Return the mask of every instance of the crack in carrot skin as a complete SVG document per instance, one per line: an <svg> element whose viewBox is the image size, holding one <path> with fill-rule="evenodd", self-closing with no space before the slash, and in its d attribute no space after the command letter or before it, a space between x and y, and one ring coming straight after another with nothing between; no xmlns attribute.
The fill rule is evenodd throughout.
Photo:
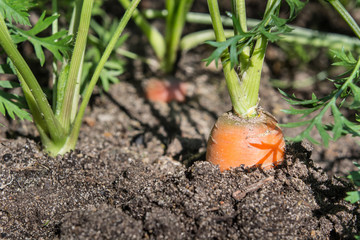
<svg viewBox="0 0 360 240"><path fill-rule="evenodd" d="M279 127L275 118L260 108L258 117L248 119L244 119L234 115L230 112L226 113L219 117L212 130L208 142L206 159L214 164L219 166L220 170L222 171L241 166L249 167L258 166L264 169L270 169L279 164L283 161L285 148L285 143L282 131Z"/></svg>

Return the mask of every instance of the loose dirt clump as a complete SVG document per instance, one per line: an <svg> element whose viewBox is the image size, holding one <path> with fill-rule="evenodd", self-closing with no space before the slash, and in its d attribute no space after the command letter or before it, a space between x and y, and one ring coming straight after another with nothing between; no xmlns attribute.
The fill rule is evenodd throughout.
<svg viewBox="0 0 360 240"><path fill-rule="evenodd" d="M52 158L40 152L37 145L31 140L19 139L15 141L5 141L0 145L1 159L0 163L2 187L0 205L1 237L6 239L55 239L250 239L331 239L348 238L359 229L359 211L357 207L344 201L345 192L352 189L343 179L330 178L309 159L310 152L299 144L289 145L284 164L276 169L264 172L258 169L247 169L239 168L221 173L218 168L201 159L188 168L167 156L150 162L139 154L139 147L110 147L105 153L100 151L75 151L62 157Z"/></svg>

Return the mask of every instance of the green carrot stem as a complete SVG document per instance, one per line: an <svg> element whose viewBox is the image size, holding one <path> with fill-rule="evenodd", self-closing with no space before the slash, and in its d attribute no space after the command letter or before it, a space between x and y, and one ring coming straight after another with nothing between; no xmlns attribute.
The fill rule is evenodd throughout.
<svg viewBox="0 0 360 240"><path fill-rule="evenodd" d="M149 23L141 13L136 9L135 10L132 16L132 17L134 21L137 25L143 32L146 36L149 42L157 57L160 61L162 61L165 55L166 49L165 39L164 38L158 30L149 24ZM128 0L119 0L120 4L127 10L130 5L130 1Z"/></svg>
<svg viewBox="0 0 360 240"><path fill-rule="evenodd" d="M74 8L72 13L71 20L69 28L69 30L68 34L72 34L75 38L77 33L76 31L79 27L81 14L83 3L84 0L75 0L74 4Z"/></svg>
<svg viewBox="0 0 360 240"><path fill-rule="evenodd" d="M259 90L262 70L266 47L267 47L267 39L262 36L257 41L253 52L251 56L248 69L242 74L242 85L246 94L244 101L246 102L248 111L247 111L246 115L249 117L255 116L257 114L256 109L258 105L259 95Z"/></svg>
<svg viewBox="0 0 360 240"><path fill-rule="evenodd" d="M169 73L173 71L174 65L175 63L180 40L182 33L186 20L186 15L189 11L192 5L193 0L181 0L177 1L171 0L166 0L166 7L168 10L168 14L166 20L166 28L165 35L166 49L165 58L163 62L163 68L166 73Z"/></svg>
<svg viewBox="0 0 360 240"><path fill-rule="evenodd" d="M84 0L81 12L80 22L77 34L75 45L70 63L70 66L68 78L66 85L66 89L61 111L59 116L59 120L62 125L67 132L70 128L71 118L71 114L74 112L73 108L77 108L77 106L74 102L74 98L79 97L74 95L78 94L76 90L77 86L75 85L79 84L78 80L78 76L82 62L83 56L86 46L88 32L90 23L92 7L94 0Z"/></svg>
<svg viewBox="0 0 360 240"><path fill-rule="evenodd" d="M238 21L243 32L247 32L247 24L246 11L245 0L232 0L232 11ZM248 46L243 49L239 55L240 69L244 69L248 67L250 58L250 46L249 48ZM238 30L234 27L234 35L239 34Z"/></svg>
<svg viewBox="0 0 360 240"><path fill-rule="evenodd" d="M358 38L360 38L360 29L357 23L356 22L349 13L344 7L339 0L328 0L328 1L336 10L347 23L351 28Z"/></svg>
<svg viewBox="0 0 360 240"><path fill-rule="evenodd" d="M55 110L57 99L56 101L57 89L57 72L58 70L57 61L54 57L52 65L53 67L52 75L53 81L53 102L52 100L53 111ZM57 0L52 0L52 14L58 14L58 5ZM52 34L54 34L58 32L58 18L54 20L54 21L52 24Z"/></svg>
<svg viewBox="0 0 360 240"><path fill-rule="evenodd" d="M257 115L257 109L259 98L259 92L261 76L264 59L268 41L265 36L261 36L257 40L255 46L253 50L250 58L247 58L246 55L241 56L241 60L243 61L240 66L242 68L240 73L241 77L241 81L243 89L245 96L242 96L242 101L244 101L247 110L248 111L242 114L248 117L253 117ZM270 13L274 11L279 5L280 1L272 0L268 0L264 15L264 19L270 19Z"/></svg>
<svg viewBox="0 0 360 240"><path fill-rule="evenodd" d="M69 65L65 65L62 70L59 76L56 87L56 92L52 93L57 95L53 97L57 100L55 104L55 116L58 117L60 116L62 105L64 101L63 98L64 100L66 86L66 82L68 78L69 69Z"/></svg>
<svg viewBox="0 0 360 240"><path fill-rule="evenodd" d="M34 75L26 62L17 49L15 44L13 43L10 35L8 31L4 19L0 13L0 44L4 50L15 66L17 70L23 78L29 90L28 93L32 95L35 100L42 118L43 118L47 126L50 136L53 141L61 141L64 135L64 131L57 120L54 115L51 107L48 102L46 97Z"/></svg>
<svg viewBox="0 0 360 240"><path fill-rule="evenodd" d="M240 80L235 70L231 66L230 61L223 61L223 69L227 86L232 104L233 108L233 111L237 114L241 116L245 114L248 110L243 100L244 96L243 90L241 88ZM221 21L220 13L218 5L217 0L207 0L208 4L209 10L211 17L216 39L219 43L227 40L226 39L223 27Z"/></svg>
<svg viewBox="0 0 360 240"><path fill-rule="evenodd" d="M333 33L322 32L315 30L303 28L297 26L289 25L293 30L288 33L280 35L279 43L280 42L298 43L304 45L310 45L316 47L329 47L339 49L341 49L343 45L345 49L351 49L358 48L360 44L357 37L350 37L345 35ZM202 24L212 24L210 14L189 12L186 17L187 22L191 23ZM200 37L205 40L200 41L200 40L193 43L191 37L193 33L191 33L182 38L181 43L187 47L181 50L186 50L190 49L194 47L198 44L202 43L207 40L214 40L215 38L214 34L206 34L209 37L205 37L205 31L199 35L204 35L204 37ZM167 10L160 11L151 9L148 9L143 12L145 17L149 19L158 18L160 17L163 18L167 16ZM223 25L229 27L233 26L232 18L221 16L221 20ZM247 21L247 28L253 28L261 22L259 20L248 18ZM225 30L225 34L229 37L234 36L230 34L230 30ZM203 30L206 31L211 31L209 30ZM195 36L198 34L194 33Z"/></svg>
<svg viewBox="0 0 360 240"><path fill-rule="evenodd" d="M33 118L35 124L38 131L40 135L41 141L45 149L49 146L53 144L53 142L49 137L49 131L46 123L42 116L35 99L21 74L17 70L17 75L21 84L22 89L27 103Z"/></svg>
<svg viewBox="0 0 360 240"><path fill-rule="evenodd" d="M126 25L130 19L136 8L141 0L133 0L130 5L127 9L118 26L108 45L105 50L96 68L87 88L84 95L81 105L80 105L78 113L75 118L72 130L67 143L67 147L70 149L74 148L76 144L85 110L87 106L91 96L94 88L99 78L101 72L112 51L116 44Z"/></svg>
<svg viewBox="0 0 360 240"><path fill-rule="evenodd" d="M240 26L243 32L247 32L247 22L246 13L245 0L233 0L232 3L232 11L235 15L236 19L238 19L240 23ZM235 34L237 34L236 28L235 30Z"/></svg>

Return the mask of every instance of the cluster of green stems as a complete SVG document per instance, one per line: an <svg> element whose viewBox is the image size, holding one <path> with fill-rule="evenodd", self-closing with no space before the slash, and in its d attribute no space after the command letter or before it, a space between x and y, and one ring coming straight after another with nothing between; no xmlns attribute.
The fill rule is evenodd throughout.
<svg viewBox="0 0 360 240"><path fill-rule="evenodd" d="M189 12L194 0L165 0L166 15L165 18L165 31L164 35L147 21L143 14L142 14L136 9L133 15L134 22L137 24L147 38L160 64L160 69L166 74L172 74L175 69L180 43L188 12ZM130 0L118 0L126 10L130 4Z"/></svg>
<svg viewBox="0 0 360 240"><path fill-rule="evenodd" d="M70 61L64 61L62 65L61 74L56 74L57 67L54 68L53 106L51 106L37 79L13 42L6 25L4 17L0 15L0 45L11 60L16 69L16 72L35 124L38 130L45 150L53 155L63 154L75 148L84 114L94 88L99 78L100 74L114 47L117 41L140 1L141 0L133 0L124 14L116 30L102 56L80 102L80 86L81 72L88 35L92 9L94 0L77 0L75 6L70 28L68 33L74 35L75 42ZM54 34L58 29L57 22L54 22L52 29ZM57 12L57 1L53 0L53 10Z"/></svg>
<svg viewBox="0 0 360 240"><path fill-rule="evenodd" d="M248 118L257 116L257 109L259 102L259 89L263 64L268 41L268 39L264 36L259 36L256 40L252 48L249 47L242 50L238 57L240 64L233 67L227 57L229 53L225 52L222 59L223 69L227 86L232 104L234 113L242 117ZM226 36L230 35L224 30L217 0L208 0L208 5L215 35L216 41L221 42L226 41ZM247 22L245 0L232 0L232 13L240 23L241 28L243 32L247 32ZM354 20L348 12L338 0L328 0L328 1L347 23L358 37L360 37L360 29ZM274 7L280 7L279 0L269 0L267 3L264 15L264 19ZM237 34L235 27L234 29L234 35Z"/></svg>
<svg viewBox="0 0 360 240"><path fill-rule="evenodd" d="M259 101L259 90L262 68L267 44L267 40L264 36L260 36L256 41L253 49L245 48L239 55L239 66L231 66L231 62L226 60L226 53L223 54L222 63L223 70L233 108L234 113L242 117L249 118L257 115L257 109ZM221 17L217 0L208 0L209 12L211 16L213 27L215 33L216 41L221 42L226 41L225 32L222 23ZM247 33L247 25L245 0L232 0L232 14L239 20L242 31ZM264 15L274 6L275 1L269 0ZM235 33L236 35L236 29L234 28Z"/></svg>

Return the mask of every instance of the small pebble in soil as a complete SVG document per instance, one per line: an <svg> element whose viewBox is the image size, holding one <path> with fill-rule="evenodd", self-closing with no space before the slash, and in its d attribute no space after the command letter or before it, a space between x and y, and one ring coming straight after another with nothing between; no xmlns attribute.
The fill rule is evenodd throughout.
<svg viewBox="0 0 360 240"><path fill-rule="evenodd" d="M9 153L5 153L7 154L4 154L2 158L4 162L8 162L9 161L12 159L12 155Z"/></svg>

